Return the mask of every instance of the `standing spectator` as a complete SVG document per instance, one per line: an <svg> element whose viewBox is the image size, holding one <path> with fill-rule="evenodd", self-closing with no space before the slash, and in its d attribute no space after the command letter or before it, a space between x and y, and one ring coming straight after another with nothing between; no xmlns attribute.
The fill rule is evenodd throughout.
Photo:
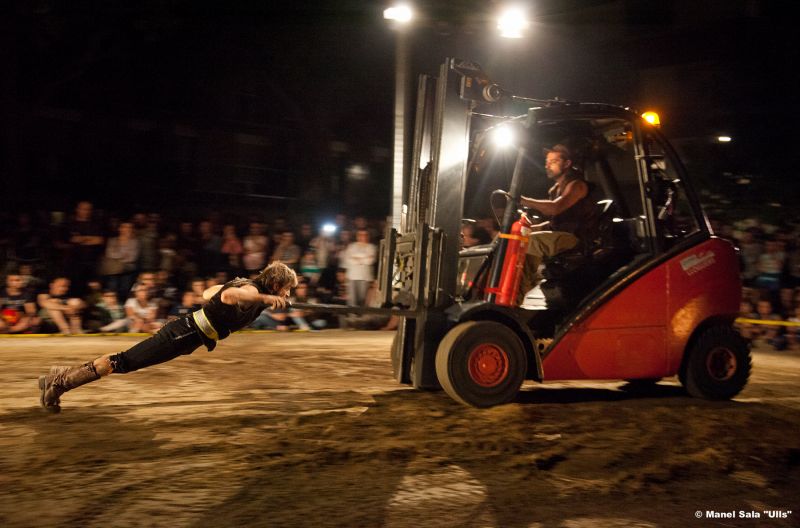
<svg viewBox="0 0 800 528"><path fill-rule="evenodd" d="M176 241L176 274L178 273L182 276L188 277L196 275L198 271L196 260L200 251L198 239L194 234L194 228L192 222L180 222L178 235Z"/></svg>
<svg viewBox="0 0 800 528"><path fill-rule="evenodd" d="M176 237L174 233L168 233L159 239L158 244L158 248L159 260L158 269L165 270L171 273L176 272L178 257L176 249Z"/></svg>
<svg viewBox="0 0 800 528"><path fill-rule="evenodd" d="M800 240L798 240L798 235L795 235L795 239L790 245L787 252L787 259L786 266L788 285L794 288L800 287Z"/></svg>
<svg viewBox="0 0 800 528"><path fill-rule="evenodd" d="M777 240L771 239L766 242L764 253L759 256L757 265L758 273L755 283L757 287L763 288L775 294L779 290L781 283L781 276L783 271L785 260L785 253L780 250L780 245Z"/></svg>
<svg viewBox="0 0 800 528"><path fill-rule="evenodd" d="M146 271L153 271L159 268L160 261L159 246L159 239L158 216L154 214L150 214L144 226L136 230L136 236L138 240L140 249L139 258L139 268Z"/></svg>
<svg viewBox="0 0 800 528"><path fill-rule="evenodd" d="M0 292L0 333L30 333L35 330L38 323L36 315L36 306L33 298L24 288L24 282L22 276L18 274L9 274L6 278L6 286Z"/></svg>
<svg viewBox="0 0 800 528"><path fill-rule="evenodd" d="M134 296L126 301L125 306L126 315L129 321L130 330L133 332L142 332L155 333L161 326L160 322L157 320L158 304L151 296L150 290L143 286L138 286L134 292Z"/></svg>
<svg viewBox="0 0 800 528"><path fill-rule="evenodd" d="M244 250L242 243L237 234L234 224L226 224L223 228L221 251L225 264L225 268L233 274L238 274L242 267L241 258Z"/></svg>
<svg viewBox="0 0 800 528"><path fill-rule="evenodd" d="M30 214L26 213L20 213L17 218L17 225L13 228L9 234L12 254L9 256L19 264L38 262L41 257L43 247L43 233L34 223Z"/></svg>
<svg viewBox="0 0 800 528"><path fill-rule="evenodd" d="M310 241L314 238L312 225L309 223L302 223L300 227L299 235L297 241L297 243L300 248L301 254L307 250L310 246Z"/></svg>
<svg viewBox="0 0 800 528"><path fill-rule="evenodd" d="M82 334L82 312L84 308L84 303L81 299L69 297L70 280L65 277L57 277L50 282L48 292L37 295L37 300L41 322L40 330L44 333Z"/></svg>
<svg viewBox="0 0 800 528"><path fill-rule="evenodd" d="M68 273L78 296L83 295L87 282L95 275L98 261L103 250L104 238L101 233L101 229L93 220L92 215L93 207L91 203L87 201L78 202L74 217L68 226L68 241L70 245Z"/></svg>
<svg viewBox="0 0 800 528"><path fill-rule="evenodd" d="M124 222L119 225L118 236L109 239L103 260L101 261L100 274L106 279L106 288L116 292L120 296L125 296L132 286L136 271L136 264L139 257L140 243L138 239L134 237L133 224L129 222Z"/></svg>
<svg viewBox="0 0 800 528"><path fill-rule="evenodd" d="M314 252L317 264L320 269L324 269L330 265L331 265L331 256L336 252L336 242L332 236L326 232L324 228L321 228L319 234L310 241L309 246Z"/></svg>
<svg viewBox="0 0 800 528"><path fill-rule="evenodd" d="M287 230L282 233L280 241L272 255L271 263L280 262L288 266L293 269L297 269L300 258L300 248L294 241L294 233Z"/></svg>
<svg viewBox="0 0 800 528"><path fill-rule="evenodd" d="M269 243L267 238L264 233L264 225L258 222L250 222L249 231L243 241L243 255L242 259L244 268L249 276L259 273L265 267L267 258L267 252Z"/></svg>
<svg viewBox="0 0 800 528"><path fill-rule="evenodd" d="M222 255L221 251L222 241L221 237L214 233L212 222L205 220L198 225L199 235L199 243L198 270L200 274L207 275L218 270L222 267Z"/></svg>
<svg viewBox="0 0 800 528"><path fill-rule="evenodd" d="M745 284L751 285L758 274L758 261L762 251L762 244L756 238L755 233L755 229L751 228L744 231L739 242L742 270L742 277Z"/></svg>
<svg viewBox="0 0 800 528"><path fill-rule="evenodd" d="M366 298L370 283L375 279L373 267L376 261L377 249L375 245L370 242L368 231L363 229L356 232L356 241L348 245L344 253L343 263L347 271L348 291L349 304L356 306L365 306Z"/></svg>

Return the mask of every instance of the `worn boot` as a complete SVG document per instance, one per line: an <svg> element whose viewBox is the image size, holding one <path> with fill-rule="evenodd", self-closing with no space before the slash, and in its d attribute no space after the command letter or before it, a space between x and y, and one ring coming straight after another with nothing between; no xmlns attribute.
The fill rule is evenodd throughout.
<svg viewBox="0 0 800 528"><path fill-rule="evenodd" d="M38 378L38 386L41 391L40 402L42 406L47 410L55 413L60 412L60 396L64 393L70 390L100 378L96 370L92 361L77 367L52 367L49 374Z"/></svg>

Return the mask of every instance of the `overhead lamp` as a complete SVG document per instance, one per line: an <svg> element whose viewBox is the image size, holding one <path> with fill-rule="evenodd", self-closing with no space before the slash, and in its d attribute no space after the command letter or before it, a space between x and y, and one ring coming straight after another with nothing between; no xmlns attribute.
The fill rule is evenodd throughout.
<svg viewBox="0 0 800 528"><path fill-rule="evenodd" d="M413 17L413 12L411 8L408 4L398 4L385 9L383 13L384 19L390 20L404 24L410 22Z"/></svg>
<svg viewBox="0 0 800 528"><path fill-rule="evenodd" d="M524 37L524 32L529 26L525 9L518 6L509 6L503 9L498 17L497 28L500 32L500 36L504 38L517 39Z"/></svg>

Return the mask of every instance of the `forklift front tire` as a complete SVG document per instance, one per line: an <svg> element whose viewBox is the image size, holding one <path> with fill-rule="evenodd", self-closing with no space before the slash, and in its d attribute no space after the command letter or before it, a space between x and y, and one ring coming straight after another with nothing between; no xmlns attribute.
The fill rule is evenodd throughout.
<svg viewBox="0 0 800 528"><path fill-rule="evenodd" d="M685 372L681 380L690 396L714 400L723 400L732 398L740 392L746 384L751 370L751 357L748 343L730 326L719 325L708 328L698 337L689 349Z"/></svg>
<svg viewBox="0 0 800 528"><path fill-rule="evenodd" d="M505 325L492 321L470 321L456 326L447 333L437 349L436 358L436 370L439 381L446 392L454 399L465 404L477 407L490 407L510 402L515 398L524 380L527 369L527 362L524 347L516 333Z"/></svg>

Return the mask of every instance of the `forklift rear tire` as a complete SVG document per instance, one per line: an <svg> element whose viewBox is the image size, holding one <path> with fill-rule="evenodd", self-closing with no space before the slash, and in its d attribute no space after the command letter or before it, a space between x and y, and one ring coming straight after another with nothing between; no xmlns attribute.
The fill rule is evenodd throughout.
<svg viewBox="0 0 800 528"><path fill-rule="evenodd" d="M436 360L436 370L439 381L446 392L454 399L468 405L485 408L510 402L515 398L524 380L527 369L527 362L524 347L516 333L505 325L491 321L470 321L456 326L447 333L437 349Z"/></svg>
<svg viewBox="0 0 800 528"><path fill-rule="evenodd" d="M731 326L712 326L704 331L689 349L685 372L682 381L687 391L691 396L714 400L724 400L732 398L742 390L748 381L751 369L751 358L748 344Z"/></svg>

